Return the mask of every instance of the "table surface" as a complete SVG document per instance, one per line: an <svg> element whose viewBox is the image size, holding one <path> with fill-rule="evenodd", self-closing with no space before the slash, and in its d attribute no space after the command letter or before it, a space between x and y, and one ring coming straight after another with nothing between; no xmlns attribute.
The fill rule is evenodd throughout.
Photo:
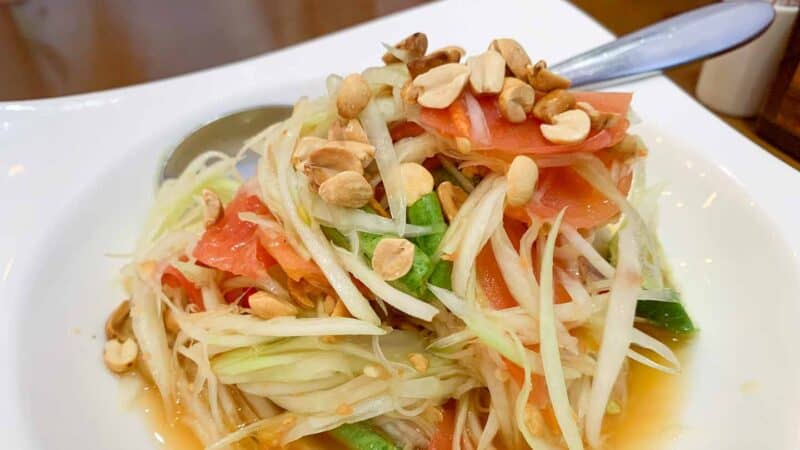
<svg viewBox="0 0 800 450"><path fill-rule="evenodd" d="M422 4L426 0L341 0L334 2L323 0L242 0L230 1L208 0L100 0L0 0L0 53L6 61L0 73L0 101L53 97L119 87L177 75L242 59L287 46L381 16ZM643 2L635 0L572 0L575 4L616 34L621 35L675 14L713 2L709 0L672 0L668 2ZM756 135L754 120L733 118L720 115L727 123L788 164L800 170L800 164ZM700 69L700 62L669 70L666 74L685 91L693 93Z"/></svg>

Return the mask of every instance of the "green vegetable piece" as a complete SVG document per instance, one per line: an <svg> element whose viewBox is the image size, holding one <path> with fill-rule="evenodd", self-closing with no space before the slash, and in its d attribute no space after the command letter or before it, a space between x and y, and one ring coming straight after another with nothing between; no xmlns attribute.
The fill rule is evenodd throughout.
<svg viewBox="0 0 800 450"><path fill-rule="evenodd" d="M415 250L414 257L411 269L403 277L389 282L390 285L417 298L423 299L427 297L427 282L433 270L433 264L429 256L417 246L415 244ZM378 242L384 238L394 236L370 234L372 233L359 232L361 248L364 254L371 260Z"/></svg>
<svg viewBox="0 0 800 450"><path fill-rule="evenodd" d="M337 440L352 450L399 450L398 446L391 442L391 440L371 426L363 422L351 424L344 424L330 431L329 434Z"/></svg>
<svg viewBox="0 0 800 450"><path fill-rule="evenodd" d="M321 226L323 233L333 244L337 246L345 249L350 251L350 241L340 231L336 229L331 227Z"/></svg>
<svg viewBox="0 0 800 450"><path fill-rule="evenodd" d="M676 334L681 334L690 333L696 330L694 325L684 307L679 301L673 302L669 302L650 300L638 300L636 308L636 316L645 319L653 325L666 329Z"/></svg>
<svg viewBox="0 0 800 450"><path fill-rule="evenodd" d="M422 197L410 206L407 211L408 222L414 225L420 225L424 226L431 225L444 225L445 222L440 203L435 192L430 192ZM416 237L412 239L426 254L430 256L434 255L444 235L444 231Z"/></svg>
<svg viewBox="0 0 800 450"><path fill-rule="evenodd" d="M435 265L429 279L429 283L435 286L452 291L451 277L452 267L452 261L439 260Z"/></svg>
<svg viewBox="0 0 800 450"><path fill-rule="evenodd" d="M358 232L361 250L370 260L374 253L375 249L377 245L380 240L387 236L364 232Z"/></svg>
<svg viewBox="0 0 800 450"><path fill-rule="evenodd" d="M435 169L432 173L434 180L434 185L437 186L443 182L448 181L452 183L457 186L460 185L457 179L448 171L442 167Z"/></svg>

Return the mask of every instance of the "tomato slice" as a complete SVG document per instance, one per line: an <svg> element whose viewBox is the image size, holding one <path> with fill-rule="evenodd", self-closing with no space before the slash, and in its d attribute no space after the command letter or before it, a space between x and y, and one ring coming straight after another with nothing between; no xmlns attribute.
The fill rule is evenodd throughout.
<svg viewBox="0 0 800 450"><path fill-rule="evenodd" d="M476 269L478 280L483 291L492 308L497 309L504 309L517 306L517 302L512 296L505 283L496 260L490 244L486 244L476 258Z"/></svg>
<svg viewBox="0 0 800 450"><path fill-rule="evenodd" d="M495 309L505 309L519 305L509 291L496 260L490 243L487 243L478 255L476 259L476 269L478 280L483 291L491 306ZM504 223L504 227L513 245L518 250L521 237L525 231L525 226L520 222L506 217Z"/></svg>
<svg viewBox="0 0 800 450"><path fill-rule="evenodd" d="M436 109L422 108L416 120L420 125L437 133L453 137L469 137L475 150L501 150L511 153L534 154L547 154L577 152L591 152L612 146L622 140L629 125L627 120L622 119L613 127L603 130L592 132L584 142L577 144L561 145L552 143L546 140L541 133L539 120L532 117L521 123L516 124L509 122L502 117L495 97L482 97L477 99L483 112L489 132L488 142L479 142L479 138L472 132L465 99L463 95L447 109ZM617 113L626 115L633 94L627 93L585 92L575 91L576 100L589 102L598 110Z"/></svg>
<svg viewBox="0 0 800 450"><path fill-rule="evenodd" d="M540 409L544 408L549 402L549 397L544 376L536 374L531 374L532 388L528 402ZM516 382L518 386L522 386L524 379L524 370L512 362L503 357L503 360L510 377Z"/></svg>
<svg viewBox="0 0 800 450"><path fill-rule="evenodd" d="M592 228L606 223L613 219L619 212L618 206L595 189L577 173L569 167L554 167L540 170L536 193L531 201L526 207L529 213L544 219L553 219L562 209L567 207L564 217L565 222L576 228ZM618 183L618 188L624 195L629 189L631 184L632 176L628 175L621 178Z"/></svg>
<svg viewBox="0 0 800 450"><path fill-rule="evenodd" d="M174 266L170 265L164 271L161 278L161 283L170 287L183 289L188 298L188 300L199 308L200 312L204 310L204 303L203 303L201 290L192 282L188 279L177 269Z"/></svg>
<svg viewBox="0 0 800 450"><path fill-rule="evenodd" d="M452 401L443 407L443 419L439 424L433 434L429 445L428 450L451 450L453 442L455 429L455 407Z"/></svg>
<svg viewBox="0 0 800 450"><path fill-rule="evenodd" d="M258 291L258 288L248 287L246 288L236 288L226 291L223 295L226 303L230 304L236 302L240 305L244 307L249 307L249 297Z"/></svg>
<svg viewBox="0 0 800 450"><path fill-rule="evenodd" d="M300 256L288 242L284 233L277 230L260 229L256 224L238 219L239 212L252 212L262 216L273 217L267 207L254 195L240 192L225 209L223 216L216 224L208 228L196 246L194 256L205 265L237 275L258 278L267 274L265 270L277 262L290 278L296 281L305 278L319 285L328 285L324 275L314 262Z"/></svg>
<svg viewBox="0 0 800 450"><path fill-rule="evenodd" d="M328 286L327 280L322 272L319 268L312 260L304 258L296 252L287 239L285 234L276 230L262 229L258 231L258 238L263 246L278 263L290 279L297 281L305 279L317 286Z"/></svg>
<svg viewBox="0 0 800 450"><path fill-rule="evenodd" d="M424 133L425 131L421 126L413 122L405 121L400 122L395 122L389 126L389 130L391 138L395 142L401 139L409 137L415 137Z"/></svg>
<svg viewBox="0 0 800 450"><path fill-rule="evenodd" d="M260 244L257 236L258 226L253 223L241 220L239 216L239 212L250 212L262 215L270 215L269 210L256 196L241 191L224 209L223 217L215 224L209 227L199 241L193 253L194 257L202 263L210 267L239 275L255 278L259 278L266 274L266 269L276 262L270 255Z"/></svg>

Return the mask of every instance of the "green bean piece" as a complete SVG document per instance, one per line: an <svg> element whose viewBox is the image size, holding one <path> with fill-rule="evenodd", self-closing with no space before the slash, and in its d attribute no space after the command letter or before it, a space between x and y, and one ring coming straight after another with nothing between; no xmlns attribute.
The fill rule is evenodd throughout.
<svg viewBox="0 0 800 450"><path fill-rule="evenodd" d="M414 257L411 269L405 275L398 279L389 282L389 284L400 290L418 298L422 299L427 297L427 282L433 270L433 264L430 258L419 247L415 245ZM383 235L379 235L363 232L359 232L360 243L362 252L371 260L378 242L384 238L392 238L396 236Z"/></svg>
<svg viewBox="0 0 800 450"><path fill-rule="evenodd" d="M399 450L399 447L388 438L371 426L363 422L351 424L344 424L330 431L329 434L334 438L346 446L351 450Z"/></svg>
<svg viewBox="0 0 800 450"><path fill-rule="evenodd" d="M437 186L443 182L448 181L457 186L460 186L460 184L456 178L448 171L442 167L435 169L432 173L434 180L434 184Z"/></svg>
<svg viewBox="0 0 800 450"><path fill-rule="evenodd" d="M350 241L338 230L334 228L325 226L321 226L324 235L335 245L339 247L343 248L347 250L351 250L350 245Z"/></svg>
<svg viewBox="0 0 800 450"><path fill-rule="evenodd" d="M636 316L644 319L649 323L653 325L667 330L676 334L681 334L690 333L696 330L695 326L681 302L678 292L674 290L674 301L638 300L636 307Z"/></svg>
<svg viewBox="0 0 800 450"><path fill-rule="evenodd" d="M410 224L423 226L438 225L444 226L445 222L440 203L435 192L430 192L419 199L408 208L407 215ZM432 256L434 255L444 235L445 230L426 235L418 236L412 239L427 255Z"/></svg>
<svg viewBox="0 0 800 450"><path fill-rule="evenodd" d="M452 291L451 277L452 267L452 261L439 260L435 265L429 279L429 283L435 286Z"/></svg>

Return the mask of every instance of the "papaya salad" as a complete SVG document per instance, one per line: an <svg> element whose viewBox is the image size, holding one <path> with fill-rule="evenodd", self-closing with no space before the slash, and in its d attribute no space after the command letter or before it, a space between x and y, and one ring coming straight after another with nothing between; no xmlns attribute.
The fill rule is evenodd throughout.
<svg viewBox="0 0 800 450"><path fill-rule="evenodd" d="M329 75L324 97L298 100L290 117L249 139L235 158L211 149L191 163L181 176L162 184L130 263L121 271L128 297L107 319L104 362L114 373L137 372L159 392L167 414L189 427L206 449L341 448L358 449L576 449L604 447L604 418L626 411L628 368L636 363L677 374L681 364L665 341L695 331L672 280L656 231L658 188L646 186L643 160L648 153L641 139L629 134L631 93L570 91L570 81L549 70L544 61L534 62L515 39L495 39L485 52L465 58L464 49L452 46L429 52L426 35L417 33L386 49L382 64L348 76ZM249 151L258 154L257 175L242 180L236 164Z"/></svg>

